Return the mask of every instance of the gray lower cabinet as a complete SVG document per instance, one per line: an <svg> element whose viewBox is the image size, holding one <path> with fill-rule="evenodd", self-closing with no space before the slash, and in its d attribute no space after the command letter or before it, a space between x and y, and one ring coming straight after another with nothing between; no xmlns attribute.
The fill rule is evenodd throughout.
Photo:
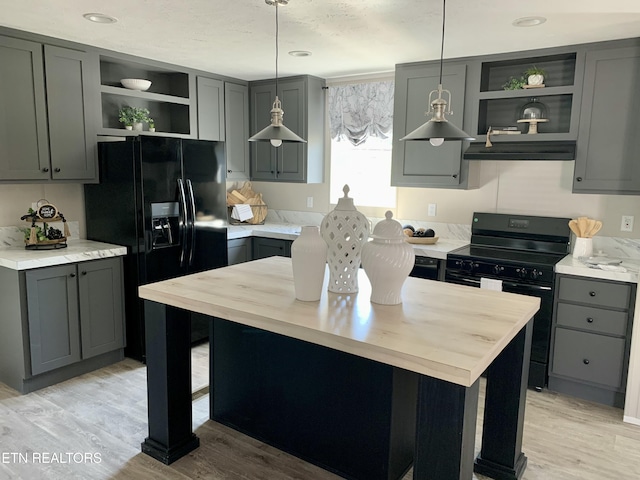
<svg viewBox="0 0 640 480"><path fill-rule="evenodd" d="M468 164L462 157L464 142L457 141L445 142L440 146L433 146L427 141L400 141L400 139L430 119L425 113L429 107L429 92L438 88L440 69L439 62L396 65L395 78L393 139L391 185L405 187L437 187L458 188L465 187ZM466 64L448 64L444 66L442 79L443 87L451 92L451 110L455 113L447 119L460 128L463 128L466 76Z"/></svg>
<svg viewBox="0 0 640 480"><path fill-rule="evenodd" d="M253 245L252 252L252 258L253 260L275 256L291 257L291 247L292 241L290 240L255 237L251 240Z"/></svg>
<svg viewBox="0 0 640 480"><path fill-rule="evenodd" d="M224 82L220 80L206 77L198 76L196 80L197 88L197 108L198 130L198 139L214 141L225 141L225 91Z"/></svg>
<svg viewBox="0 0 640 480"><path fill-rule="evenodd" d="M23 271L0 269L0 278L6 289L2 295L2 302L5 313L0 338L0 361L0 380L23 393L35 390L112 363L123 358L124 339L124 316L122 262L120 257L110 258Z"/></svg>
<svg viewBox="0 0 640 480"><path fill-rule="evenodd" d="M252 259L252 238L241 238L239 239L231 239L227 241L228 259L228 264L233 265L246 262Z"/></svg>
<svg viewBox="0 0 640 480"><path fill-rule="evenodd" d="M585 74L573 185L573 193L585 193L640 194L640 164L637 160L640 153L640 137L637 133L637 113L640 109L640 93L637 82L640 77L640 45L635 47L617 48L589 51L586 56Z"/></svg>
<svg viewBox="0 0 640 480"><path fill-rule="evenodd" d="M2 83L0 94L0 180L95 180L97 155L95 141L95 123L97 99L97 55L8 37L0 37L0 76Z"/></svg>
<svg viewBox="0 0 640 480"><path fill-rule="evenodd" d="M225 82L224 86L225 106L225 116L226 136L225 147L227 166L227 180L248 180L250 177L250 146L248 141L249 135L249 95L248 86Z"/></svg>
<svg viewBox="0 0 640 480"><path fill-rule="evenodd" d="M307 143L287 142L278 147L274 147L268 142L251 142L251 176L252 180L310 183L319 183L323 182L324 166L324 155L325 97L324 92L325 80L310 76L279 78L277 88L274 80L257 81L250 84L250 135L257 133L269 125L271 117L270 113L277 94L282 104L285 126L307 141Z"/></svg>
<svg viewBox="0 0 640 480"><path fill-rule="evenodd" d="M626 384L636 285L632 284L558 274L556 283L549 380L549 389L609 405L623 407Z"/></svg>

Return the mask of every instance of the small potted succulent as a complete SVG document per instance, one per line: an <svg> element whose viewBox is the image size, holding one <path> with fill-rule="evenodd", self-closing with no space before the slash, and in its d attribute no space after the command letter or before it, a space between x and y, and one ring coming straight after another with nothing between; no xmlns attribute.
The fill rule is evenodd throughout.
<svg viewBox="0 0 640 480"><path fill-rule="evenodd" d="M119 109L119 121L124 124L127 130L132 130L142 131L142 124L150 121L149 112L147 108L125 106Z"/></svg>
<svg viewBox="0 0 640 480"><path fill-rule="evenodd" d="M155 132L155 122L153 118L149 118L148 121L149 132Z"/></svg>
<svg viewBox="0 0 640 480"><path fill-rule="evenodd" d="M534 65L526 70L523 74L526 76L528 85L544 85L544 78L546 74L545 70Z"/></svg>
<svg viewBox="0 0 640 480"><path fill-rule="evenodd" d="M503 84L502 88L505 90L515 90L522 89L526 83L527 80L524 76L516 77L511 76L508 81Z"/></svg>

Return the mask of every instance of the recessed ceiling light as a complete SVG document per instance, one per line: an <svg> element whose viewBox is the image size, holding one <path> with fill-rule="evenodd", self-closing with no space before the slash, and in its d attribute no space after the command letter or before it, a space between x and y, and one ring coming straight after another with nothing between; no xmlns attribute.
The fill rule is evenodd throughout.
<svg viewBox="0 0 640 480"><path fill-rule="evenodd" d="M307 57L312 55L312 52L308 51L299 50L296 50L288 52L289 55L296 57Z"/></svg>
<svg viewBox="0 0 640 480"><path fill-rule="evenodd" d="M92 22L99 23L107 24L116 23L117 19L108 15L100 13L87 13L82 16L86 19Z"/></svg>
<svg viewBox="0 0 640 480"><path fill-rule="evenodd" d="M545 17L535 16L529 17L523 17L515 20L511 23L517 27L528 27L537 26L545 23L547 19Z"/></svg>

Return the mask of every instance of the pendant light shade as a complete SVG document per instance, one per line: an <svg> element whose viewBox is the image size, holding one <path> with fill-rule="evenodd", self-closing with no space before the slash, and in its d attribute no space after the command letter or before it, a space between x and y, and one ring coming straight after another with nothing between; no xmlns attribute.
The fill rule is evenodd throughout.
<svg viewBox="0 0 640 480"><path fill-rule="evenodd" d="M306 143L307 142L285 126L283 122L284 112L280 101L277 95L278 85L278 35L279 31L278 18L278 6L287 4L289 0L265 0L265 3L276 8L276 95L271 112L271 124L249 138L251 142L269 141L275 147L279 147L284 142Z"/></svg>
<svg viewBox="0 0 640 480"><path fill-rule="evenodd" d="M451 102L451 92L442 88L443 63L445 22L446 0L443 0L442 33L440 64L440 72L438 88L430 92L429 97L429 109L427 113L433 116L430 120L402 138L401 141L429 141L432 145L437 146L441 145L445 141L460 141L464 140L469 141L476 139L449 122L446 118L446 114L451 114L450 104ZM448 99L442 98L445 93ZM436 98L433 97L437 94Z"/></svg>

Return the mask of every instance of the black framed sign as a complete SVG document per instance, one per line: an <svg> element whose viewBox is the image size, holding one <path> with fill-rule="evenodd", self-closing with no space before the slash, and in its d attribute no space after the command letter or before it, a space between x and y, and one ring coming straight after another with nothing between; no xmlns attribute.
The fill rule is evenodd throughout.
<svg viewBox="0 0 640 480"><path fill-rule="evenodd" d="M58 216L58 211L56 207L52 204L44 204L39 206L37 211L37 215L44 220L47 220L55 218Z"/></svg>

